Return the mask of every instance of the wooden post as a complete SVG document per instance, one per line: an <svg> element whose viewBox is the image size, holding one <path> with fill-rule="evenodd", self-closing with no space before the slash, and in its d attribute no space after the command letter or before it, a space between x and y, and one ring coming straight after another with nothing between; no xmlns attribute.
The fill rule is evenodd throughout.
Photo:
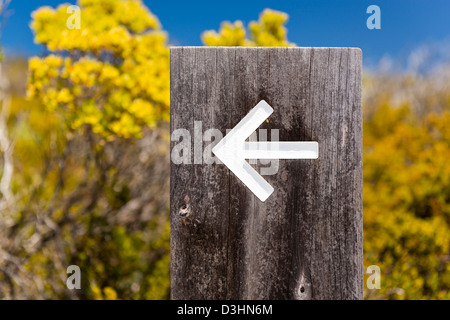
<svg viewBox="0 0 450 320"><path fill-rule="evenodd" d="M356 48L275 48L173 47L171 51L171 132L180 128L187 129L192 137L191 163L201 161L201 153L211 142L194 145L194 138L199 139L206 129L217 128L224 134L226 129L231 129L263 98L275 110L261 129L279 129L279 141L318 141L320 157L316 160L280 160L278 173L264 177L275 189L274 193L263 203L222 164L171 164L171 295L173 299L363 299L362 221L362 52ZM178 143L172 140L171 149Z"/></svg>

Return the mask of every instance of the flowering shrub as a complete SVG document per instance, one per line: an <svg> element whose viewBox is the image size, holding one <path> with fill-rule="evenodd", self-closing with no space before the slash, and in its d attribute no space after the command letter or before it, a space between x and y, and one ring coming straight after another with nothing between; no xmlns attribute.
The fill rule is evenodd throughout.
<svg viewBox="0 0 450 320"><path fill-rule="evenodd" d="M28 98L39 98L49 110L61 113L70 130L78 130L88 126L92 131L106 140L118 138L142 137L142 127L155 127L159 120L169 121L169 53L166 34L161 30L158 20L140 1L95 0L80 0L79 4L81 9L81 29L67 29L66 22L69 16L66 11L68 5L61 5L56 9L43 7L33 13L33 21L31 26L35 33L35 42L42 44L52 53L44 58L30 58L29 67Z"/></svg>
<svg viewBox="0 0 450 320"><path fill-rule="evenodd" d="M261 14L257 22L253 21L249 24L250 38L246 38L247 33L241 21L237 21L233 23L227 22L222 23L220 30L218 33L212 30L204 32L202 36L202 39L205 45L210 46L264 46L268 47L283 46L292 46L296 45L287 41L287 30L284 26L288 19L288 15L282 12L266 9Z"/></svg>

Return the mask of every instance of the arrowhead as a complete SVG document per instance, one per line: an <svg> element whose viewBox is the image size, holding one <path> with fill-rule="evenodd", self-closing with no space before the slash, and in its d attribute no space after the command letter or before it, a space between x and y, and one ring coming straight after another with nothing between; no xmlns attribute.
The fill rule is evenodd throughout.
<svg viewBox="0 0 450 320"><path fill-rule="evenodd" d="M269 184L245 161L244 148L246 139L272 114L273 109L266 101L261 100L213 149L212 150L213 154L236 175L263 203L274 191L273 187Z"/></svg>

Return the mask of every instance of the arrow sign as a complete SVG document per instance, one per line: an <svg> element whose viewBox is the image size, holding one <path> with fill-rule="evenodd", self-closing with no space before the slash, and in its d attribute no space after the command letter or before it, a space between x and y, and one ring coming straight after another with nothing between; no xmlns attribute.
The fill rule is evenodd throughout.
<svg viewBox="0 0 450 320"><path fill-rule="evenodd" d="M226 166L263 202L273 193L274 189L263 177L244 160L246 159L318 159L318 142L247 142L245 141L273 112L273 108L266 101L262 100L211 150L215 155Z"/></svg>

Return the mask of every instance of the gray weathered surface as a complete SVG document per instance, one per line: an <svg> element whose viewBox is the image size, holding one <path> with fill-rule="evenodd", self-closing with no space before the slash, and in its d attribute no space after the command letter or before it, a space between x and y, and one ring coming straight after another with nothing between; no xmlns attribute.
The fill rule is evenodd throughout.
<svg viewBox="0 0 450 320"><path fill-rule="evenodd" d="M361 101L362 55L360 49L344 48L234 48L180 47L171 49L171 129L186 128L194 137L194 121L203 121L203 129L216 128L225 133L225 129L231 129L263 98L275 109L269 120L261 128L280 128L280 141L319 141L319 160L281 160L278 174L264 177L276 190L263 204L222 164L171 165L171 294L173 299L361 299L363 294L362 231L362 105Z"/></svg>

